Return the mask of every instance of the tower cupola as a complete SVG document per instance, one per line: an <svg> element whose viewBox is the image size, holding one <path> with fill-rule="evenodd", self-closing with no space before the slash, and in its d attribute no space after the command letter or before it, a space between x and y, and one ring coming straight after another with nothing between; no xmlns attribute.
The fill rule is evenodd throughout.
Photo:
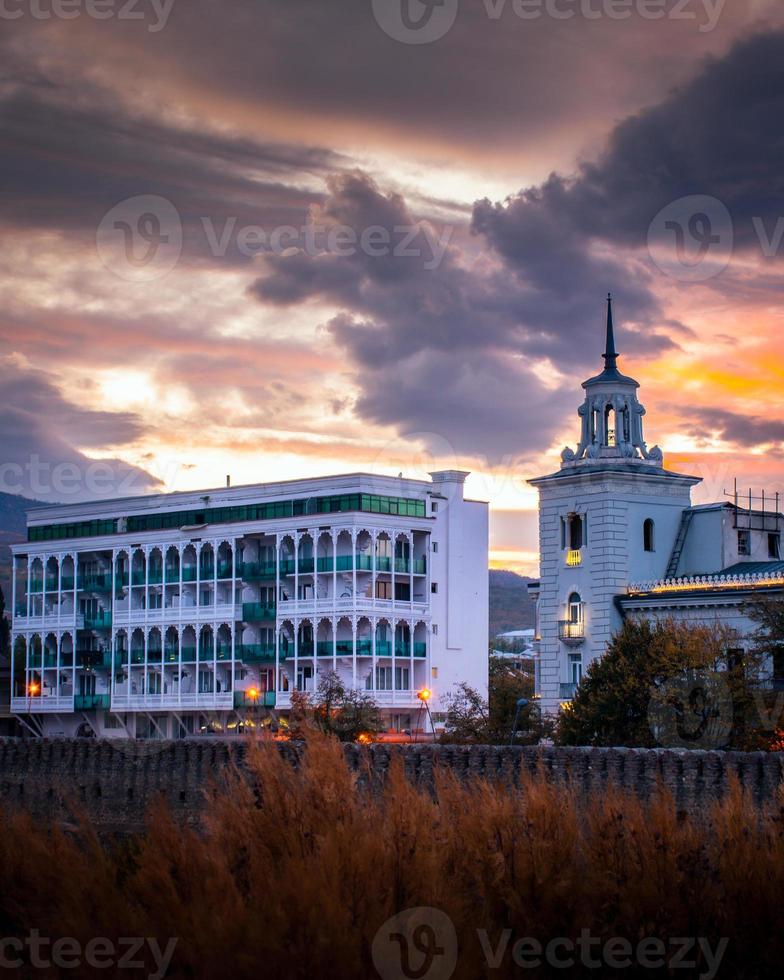
<svg viewBox="0 0 784 980"><path fill-rule="evenodd" d="M637 398L638 381L622 374L617 367L618 354L615 344L612 297L608 295L607 306L606 335L603 372L584 382L582 386L586 393L585 401L578 410L582 425L580 441L576 451L567 447L562 454L562 468L612 459L659 467L663 466L663 454L657 446L648 451L643 435L643 417L646 411Z"/></svg>

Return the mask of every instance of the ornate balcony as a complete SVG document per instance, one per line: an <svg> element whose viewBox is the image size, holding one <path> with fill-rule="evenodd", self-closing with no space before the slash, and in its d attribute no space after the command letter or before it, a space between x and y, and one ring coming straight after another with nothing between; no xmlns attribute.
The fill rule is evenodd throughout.
<svg viewBox="0 0 784 980"><path fill-rule="evenodd" d="M582 549L569 549L566 554L566 567L577 567L582 565Z"/></svg>
<svg viewBox="0 0 784 980"><path fill-rule="evenodd" d="M576 646L582 644L585 639L585 623L582 621L575 622L570 620L560 620L558 623L558 638L566 644Z"/></svg>

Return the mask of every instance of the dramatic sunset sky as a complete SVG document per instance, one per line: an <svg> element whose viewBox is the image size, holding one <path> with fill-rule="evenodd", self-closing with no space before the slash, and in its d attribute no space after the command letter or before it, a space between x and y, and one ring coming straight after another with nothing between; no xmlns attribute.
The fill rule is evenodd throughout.
<svg viewBox="0 0 784 980"><path fill-rule="evenodd" d="M370 0L176 0L164 25L148 0L137 0L144 19L34 18L25 0L4 0L20 17L0 19L0 264L0 490L55 500L90 495L87 479L67 493L29 467L111 461L111 492L133 493L235 484L357 470L421 476L433 467L470 469L468 493L491 502L493 566L536 570L535 496L525 480L557 468L561 448L577 442L581 382L600 368L605 295L613 290L622 370L640 380L648 444L662 446L667 466L705 477L695 500L717 499L733 483L780 491L784 440L781 340L784 210L784 5L778 0L689 0L690 17L645 18L630 0L625 20L603 14L523 19L499 1L460 0L453 27L432 43L407 44L381 28ZM299 246L251 253L242 229L307 226L412 229L413 256ZM128 261L123 226L145 234ZM142 258L161 234L169 240L153 262ZM676 225L685 230L684 251L676 249Z"/></svg>

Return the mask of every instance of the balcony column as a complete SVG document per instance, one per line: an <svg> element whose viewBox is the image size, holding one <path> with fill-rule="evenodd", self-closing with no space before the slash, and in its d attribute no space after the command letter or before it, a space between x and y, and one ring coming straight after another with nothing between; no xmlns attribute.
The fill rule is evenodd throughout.
<svg viewBox="0 0 784 980"><path fill-rule="evenodd" d="M336 610L337 596L337 549L338 535L334 530L331 533L332 550L333 572L332 606L333 614L333 619Z"/></svg>
<svg viewBox="0 0 784 980"><path fill-rule="evenodd" d="M200 598L201 576L201 559L203 543L200 543L198 548L196 548L196 602L195 604L197 611L196 619L199 620L198 610L200 609L201 597ZM201 637L201 634L199 634L199 641ZM198 657L198 648L197 650L197 659ZM197 649L198 647L198 640L197 642Z"/></svg>
<svg viewBox="0 0 784 980"><path fill-rule="evenodd" d="M280 562L281 538L279 534L276 534L275 543L275 591L276 613L276 626L279 625L280 601L281 601L280 586Z"/></svg>
<svg viewBox="0 0 784 980"><path fill-rule="evenodd" d="M414 597L414 542L413 533L406 532L406 540L408 544L408 549L409 555L408 559L409 563L409 571L410 591L409 595L410 607L413 615Z"/></svg>
<svg viewBox="0 0 784 980"><path fill-rule="evenodd" d="M376 687L376 633L378 629L378 616L370 616L370 623L370 689L375 695Z"/></svg>
<svg viewBox="0 0 784 980"><path fill-rule="evenodd" d="M356 528L351 528L351 535L352 563L352 607L356 611L357 595L357 532Z"/></svg>
<svg viewBox="0 0 784 980"><path fill-rule="evenodd" d="M149 629L146 625L143 629L144 647L144 679L143 688L145 701L147 701L149 694L149 663L148 659L149 645Z"/></svg>
<svg viewBox="0 0 784 980"><path fill-rule="evenodd" d="M116 550L112 550L111 557L111 589L110 604L111 622L113 627L116 621L115 607L116 597ZM114 673L114 644L115 630L113 628L112 633L112 673ZM115 690L112 685L112 692Z"/></svg>
<svg viewBox="0 0 784 980"><path fill-rule="evenodd" d="M295 616L298 616L299 610L299 549L301 537L300 533L295 533L294 538L294 577L295 581L294 596L294 600ZM295 632L295 640L296 638L296 631Z"/></svg>
<svg viewBox="0 0 784 980"><path fill-rule="evenodd" d="M232 571L231 584L231 595L230 610L232 618L232 623L236 624L237 619L236 602L236 586L237 556L238 552L237 545L237 538L233 538L231 544L231 567Z"/></svg>
<svg viewBox="0 0 784 980"><path fill-rule="evenodd" d="M144 560L144 582L143 586L144 604L144 618L145 626L149 623L149 560L150 550L149 546L145 546L143 550ZM145 635L145 643L147 646L147 638Z"/></svg>
<svg viewBox="0 0 784 980"><path fill-rule="evenodd" d="M292 622L294 635L294 689L298 691L298 670L299 648L299 632L300 626L299 617L295 614ZM295 565L296 567L297 555L297 549L295 543Z"/></svg>
<svg viewBox="0 0 784 980"><path fill-rule="evenodd" d="M115 697L115 676L116 678L115 661L116 639L117 632L116 628L112 626L110 642L110 707ZM114 585L114 576L111 584ZM111 622L114 623L114 617ZM59 661L59 653L58 655L58 663ZM113 564L114 567L114 559Z"/></svg>
<svg viewBox="0 0 784 980"><path fill-rule="evenodd" d="M57 557L58 567L57 590L57 626L59 630L61 626L61 620L63 600L62 585L62 580L63 556L61 552Z"/></svg>
<svg viewBox="0 0 784 980"><path fill-rule="evenodd" d="M178 681L178 705L181 705L182 701L183 672L182 651L182 629L177 629L177 645Z"/></svg>
<svg viewBox="0 0 784 980"><path fill-rule="evenodd" d="M78 553L75 552L70 555L73 567L73 608L74 650L76 646L76 633L78 609L78 578L77 573ZM75 654L74 656L74 670L75 668Z"/></svg>
<svg viewBox="0 0 784 980"><path fill-rule="evenodd" d="M17 605L17 556L12 553L12 559L11 563L12 577L11 610L11 621L13 623L18 614Z"/></svg>
<svg viewBox="0 0 784 980"><path fill-rule="evenodd" d="M415 671L415 626L412 618L409 622L410 637L409 635L410 660L409 690L413 690L415 686L414 683Z"/></svg>
<svg viewBox="0 0 784 980"><path fill-rule="evenodd" d="M27 559L27 580L26 597L27 607L26 614L28 621L29 619L31 611L31 569L32 565L30 556L28 554Z"/></svg>
<svg viewBox="0 0 784 980"><path fill-rule="evenodd" d="M376 560L377 544L377 539L378 533L376 529L371 529L371 586L373 607L375 610L377 598L377 564Z"/></svg>
<svg viewBox="0 0 784 980"><path fill-rule="evenodd" d="M352 687L355 691L357 687L357 616L351 616L352 632Z"/></svg>
<svg viewBox="0 0 784 980"><path fill-rule="evenodd" d="M318 530L310 528L309 531L311 538L313 557L312 558L313 564L312 581L314 608L318 598L318 542L319 544ZM317 641L317 637L314 634L314 645Z"/></svg>
<svg viewBox="0 0 784 980"><path fill-rule="evenodd" d="M337 628L338 620L337 616L332 616L330 620L332 633L333 661L333 671L337 672Z"/></svg>
<svg viewBox="0 0 784 980"><path fill-rule="evenodd" d="M183 600L184 596L183 579L183 564L184 548L181 544L177 546L179 573L179 587L178 610L178 627L181 636L183 628Z"/></svg>
<svg viewBox="0 0 784 980"><path fill-rule="evenodd" d="M396 701L395 680L396 652L396 633L398 620L393 616L390 621L391 633L391 703L393 707Z"/></svg>
<svg viewBox="0 0 784 980"><path fill-rule="evenodd" d="M279 629L277 619L274 631L274 687L276 694L280 691L280 663L279 640Z"/></svg>
<svg viewBox="0 0 784 980"><path fill-rule="evenodd" d="M396 596L396 561L397 539L396 532L392 530L388 531L391 547L390 567L391 579L391 599L394 607L397 603ZM394 670L393 672L393 691L394 689Z"/></svg>
<svg viewBox="0 0 784 980"><path fill-rule="evenodd" d="M217 595L218 573L219 551L219 544L214 541L212 542L213 550L213 606L215 609L217 616Z"/></svg>
<svg viewBox="0 0 784 980"><path fill-rule="evenodd" d="M25 679L23 695L29 699L30 695L31 671L31 634L27 633L25 635Z"/></svg>
<svg viewBox="0 0 784 980"><path fill-rule="evenodd" d="M41 612L42 620L46 613L46 587L47 583L48 561L50 556L47 554L42 557L42 588L41 599L42 603L41 608Z"/></svg>

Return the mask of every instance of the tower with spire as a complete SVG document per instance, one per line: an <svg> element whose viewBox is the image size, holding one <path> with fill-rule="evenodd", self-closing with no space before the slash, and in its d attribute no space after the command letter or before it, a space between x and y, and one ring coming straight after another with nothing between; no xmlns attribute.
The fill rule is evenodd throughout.
<svg viewBox="0 0 784 980"><path fill-rule="evenodd" d="M663 463L663 455L658 446L648 450L643 437L643 417L646 411L637 398L638 382L622 374L617 367L618 355L615 344L613 317L612 296L608 293L605 350L603 355L604 367L602 372L584 382L582 386L586 393L585 401L578 411L582 423L580 441L576 451L566 447L562 454L562 463L566 466L585 460L591 461L613 459L640 461L661 467Z"/></svg>
<svg viewBox="0 0 784 980"><path fill-rule="evenodd" d="M578 447L563 449L559 471L530 481L539 490L540 568L538 603L539 659L537 681L543 710L552 712L571 699L572 691L593 659L600 657L622 622L616 599L630 582L664 578L684 511L691 506L691 489L700 479L666 470L661 450L656 446L648 450L643 431L644 408L637 398L639 383L618 369L612 297L608 294L603 370L581 384L586 396L578 411L581 426Z"/></svg>

